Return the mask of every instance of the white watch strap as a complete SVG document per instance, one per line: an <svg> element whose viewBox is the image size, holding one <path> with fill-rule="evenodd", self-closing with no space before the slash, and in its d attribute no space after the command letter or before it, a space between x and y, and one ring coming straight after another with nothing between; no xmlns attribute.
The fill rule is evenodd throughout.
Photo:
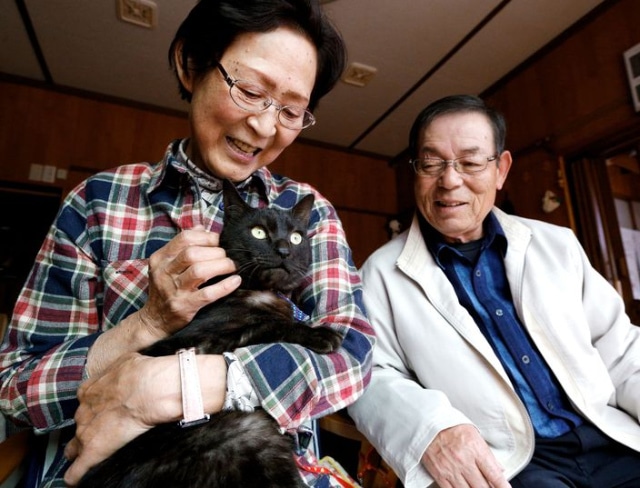
<svg viewBox="0 0 640 488"><path fill-rule="evenodd" d="M198 371L197 366L195 348L180 349L177 353L179 359L181 383L183 411L183 419L178 423L182 427L186 427L199 424L208 421L210 417L204 411Z"/></svg>

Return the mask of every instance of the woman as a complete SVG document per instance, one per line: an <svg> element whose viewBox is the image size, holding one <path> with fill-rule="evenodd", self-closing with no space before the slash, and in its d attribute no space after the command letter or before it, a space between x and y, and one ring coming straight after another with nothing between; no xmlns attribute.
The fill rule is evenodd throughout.
<svg viewBox="0 0 640 488"><path fill-rule="evenodd" d="M305 421L345 407L359 396L368 382L373 336L362 307L360 286L340 222L332 205L309 186L270 173L266 168L314 119L311 111L337 80L345 63L344 43L314 0L200 0L180 27L168 53L183 97L190 102L190 138L171 143L161 163L127 165L91 177L67 196L16 305L9 332L0 352L2 413L18 425L30 426L39 434L49 434L49 457L41 452L29 472L28 486L73 486L90 467L156 424L180 420L184 414L177 357L149 358L136 351L184 327L201 307L231 292L240 284L236 275L200 289L209 278L234 272L234 266L217 243L222 220L220 182L224 177L233 180L252 206L265 206L274 201L291 208L306 192L316 194L311 230L313 254L311 277L295 294L300 306L316 324L334 328L346 335L342 347L334 354L320 355L298 347L243 348L232 353L229 374L223 356L199 355L200 384L205 412L218 412L224 403L265 408L286 431L294 432Z"/></svg>

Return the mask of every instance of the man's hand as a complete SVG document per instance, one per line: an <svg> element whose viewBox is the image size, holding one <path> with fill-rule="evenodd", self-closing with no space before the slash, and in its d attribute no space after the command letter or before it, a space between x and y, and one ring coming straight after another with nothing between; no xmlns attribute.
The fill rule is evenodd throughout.
<svg viewBox="0 0 640 488"><path fill-rule="evenodd" d="M463 424L441 431L427 449L422 459L422 463L441 488L508 488L510 485L504 475L503 470L486 443L473 425Z"/></svg>

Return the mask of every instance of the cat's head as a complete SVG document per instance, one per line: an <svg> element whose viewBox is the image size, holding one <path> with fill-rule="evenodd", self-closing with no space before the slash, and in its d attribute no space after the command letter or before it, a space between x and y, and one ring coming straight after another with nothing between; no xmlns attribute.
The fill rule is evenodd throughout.
<svg viewBox="0 0 640 488"><path fill-rule="evenodd" d="M314 198L312 194L306 195L291 209L285 210L273 208L253 208L245 202L231 182L224 180L223 185L224 211L224 223L220 238L220 245L226 250L227 256L233 260L243 281L242 287L249 289L268 289L288 292L296 288L305 276L311 261L311 250L307 232Z"/></svg>

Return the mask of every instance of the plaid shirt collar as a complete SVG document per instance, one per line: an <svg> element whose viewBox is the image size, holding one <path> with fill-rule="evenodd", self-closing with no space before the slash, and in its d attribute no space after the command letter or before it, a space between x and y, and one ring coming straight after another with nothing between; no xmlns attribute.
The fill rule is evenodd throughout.
<svg viewBox="0 0 640 488"><path fill-rule="evenodd" d="M203 178L207 178L215 185L219 184L219 179L212 175L206 173L202 170L194 170L195 164L189 160L186 154L186 148L189 142L189 138L174 140L168 147L162 161L153 167L149 187L149 195L165 185L179 185L186 180L192 185L194 181L199 192L201 186L198 182L203 180ZM270 179L271 173L264 167L259 169L241 183L237 184L238 189L242 189L252 187L258 190L265 198L268 202L271 191Z"/></svg>

